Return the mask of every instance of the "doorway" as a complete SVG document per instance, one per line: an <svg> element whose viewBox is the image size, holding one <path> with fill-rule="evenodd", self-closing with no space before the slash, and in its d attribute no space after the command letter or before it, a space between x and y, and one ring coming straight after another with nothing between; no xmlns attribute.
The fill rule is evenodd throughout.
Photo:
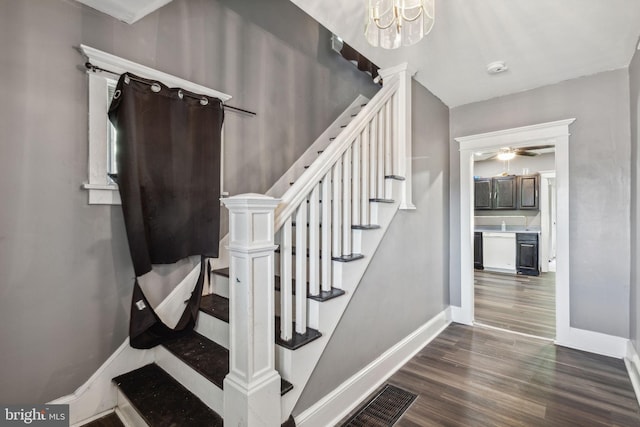
<svg viewBox="0 0 640 427"><path fill-rule="evenodd" d="M475 319L474 298L473 241L474 237L473 170L473 156L475 152L508 146L515 148L536 145L555 145L556 174L555 185L557 193L556 214L557 218L556 237L557 264L556 269L556 342L565 342L571 339L571 330L569 314L569 196L569 126L575 119L558 121L463 137L454 138L460 145L460 258L460 283L459 306L452 305L452 317L455 322L472 325Z"/></svg>
<svg viewBox="0 0 640 427"><path fill-rule="evenodd" d="M555 222L554 210L555 188L549 185L555 174L555 147L547 145L531 145L517 150L501 149L503 154L512 154L503 159L496 150L474 152L474 275L474 323L481 325L548 339L555 339L555 256L550 248L552 226ZM489 198L492 203L486 204L487 186L491 187ZM552 271L550 271L550 256L554 256Z"/></svg>

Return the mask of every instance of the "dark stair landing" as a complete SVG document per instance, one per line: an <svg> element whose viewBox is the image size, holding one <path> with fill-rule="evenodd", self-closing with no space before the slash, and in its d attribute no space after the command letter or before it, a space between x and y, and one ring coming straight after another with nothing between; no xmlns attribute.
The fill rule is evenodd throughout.
<svg viewBox="0 0 640 427"><path fill-rule="evenodd" d="M154 364L150 364L126 374L116 377L114 381L136 409L141 416L150 426L157 427L192 426L213 427L223 427L223 421L221 417L158 366Z"/></svg>

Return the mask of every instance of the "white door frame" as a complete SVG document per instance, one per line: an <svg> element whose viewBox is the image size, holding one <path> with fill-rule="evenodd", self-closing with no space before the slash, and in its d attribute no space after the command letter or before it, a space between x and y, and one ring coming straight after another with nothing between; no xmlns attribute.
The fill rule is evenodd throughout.
<svg viewBox="0 0 640 427"><path fill-rule="evenodd" d="M571 331L570 320L570 312L569 229L569 125L574 122L575 118L469 136L454 138L460 144L460 208L461 308L452 310L456 322L472 325L474 320L473 222L474 211L473 190L473 152L504 147L514 148L535 145L554 145L556 153L557 213L557 261L556 284L556 342L567 342Z"/></svg>
<svg viewBox="0 0 640 427"><path fill-rule="evenodd" d="M549 272L549 263L550 253L549 249L551 244L551 231L553 226L551 218L553 210L551 205L552 203L550 197L552 195L555 200L555 191L551 195L549 190L550 190L549 179L555 179L555 170L550 171L539 171L540 179L540 203L541 229L539 245L540 244L539 252L540 256L539 264L542 272Z"/></svg>

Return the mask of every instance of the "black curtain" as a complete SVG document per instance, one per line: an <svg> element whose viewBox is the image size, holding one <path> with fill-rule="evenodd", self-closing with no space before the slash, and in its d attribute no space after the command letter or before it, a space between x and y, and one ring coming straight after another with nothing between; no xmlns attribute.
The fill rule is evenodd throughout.
<svg viewBox="0 0 640 427"><path fill-rule="evenodd" d="M109 117L117 131L116 153L117 177L129 246L136 276L140 276L152 270L152 264L169 264L192 255L217 258L219 242L221 131L224 116L222 102L218 99L195 94L138 77L128 73L119 78L109 110ZM132 347L148 348L159 343L166 336L192 328L198 311L205 263L202 261L202 270L194 292L178 325L172 330L163 325L144 296L136 280L131 314L130 337Z"/></svg>

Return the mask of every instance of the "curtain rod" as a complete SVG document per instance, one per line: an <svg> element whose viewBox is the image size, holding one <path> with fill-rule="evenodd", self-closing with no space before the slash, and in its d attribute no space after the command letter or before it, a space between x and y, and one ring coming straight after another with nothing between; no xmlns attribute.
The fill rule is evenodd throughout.
<svg viewBox="0 0 640 427"><path fill-rule="evenodd" d="M99 71L108 73L114 75L121 75L119 73L93 65L91 62L86 62L85 65L86 69L95 72ZM256 113L248 110L237 107L231 106L232 105L227 105L223 103L224 108L233 110L241 112L247 114L255 116L257 115ZM148 84L148 82L129 76L133 80L138 81L142 83Z"/></svg>

